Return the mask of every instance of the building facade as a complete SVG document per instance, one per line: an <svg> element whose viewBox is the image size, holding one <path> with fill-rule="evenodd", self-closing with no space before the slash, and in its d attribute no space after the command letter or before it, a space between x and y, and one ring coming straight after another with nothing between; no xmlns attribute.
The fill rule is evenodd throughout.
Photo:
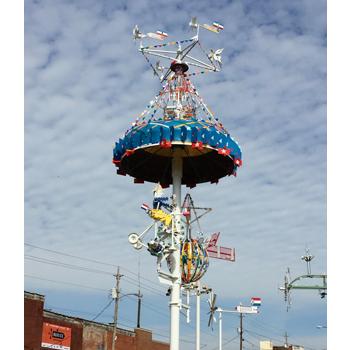
<svg viewBox="0 0 350 350"><path fill-rule="evenodd" d="M260 341L260 350L304 350L304 347L298 345L278 346L274 346L272 342L268 340L263 340L265 341Z"/></svg>
<svg viewBox="0 0 350 350"><path fill-rule="evenodd" d="M112 346L113 326L53 312L44 309L45 296L35 293L25 292L24 297L24 350L45 350L49 349L74 350L111 350ZM152 332L141 328L137 328L133 331L117 328L116 335L116 350L169 350L169 344L157 341L152 339Z"/></svg>

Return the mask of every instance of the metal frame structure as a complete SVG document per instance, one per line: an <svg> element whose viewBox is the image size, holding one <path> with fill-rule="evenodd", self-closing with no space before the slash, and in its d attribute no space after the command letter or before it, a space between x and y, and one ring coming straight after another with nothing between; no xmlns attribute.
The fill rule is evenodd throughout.
<svg viewBox="0 0 350 350"><path fill-rule="evenodd" d="M322 299L326 297L327 293L327 274L311 274L311 260L315 257L310 254L309 249L306 249L306 254L300 258L305 261L307 265L307 275L302 275L297 277L292 280L290 274L290 270L288 267L284 279L284 285L278 289L284 292L284 298L287 305L287 312L291 305L291 290L295 289L298 290L318 290L320 295ZM306 285L308 284L301 285L296 282L301 281L305 281L310 279L315 280L319 280L320 283L312 285Z"/></svg>
<svg viewBox="0 0 350 350"><path fill-rule="evenodd" d="M197 33L189 39L153 45L144 45L144 39L164 40L169 34L160 31L143 34L136 25L133 31L134 40L140 40L139 51L150 65L154 73L164 85L162 89L120 139L113 150L113 162L118 169L117 174L134 176L134 183L152 182L157 183L163 188L172 185L172 204L162 204L169 212L163 211L160 206L151 208L146 205L141 206L155 221L140 234L134 233L129 234L129 241L137 251L144 246L152 255L157 256L157 271L160 282L169 286L168 290L171 322L170 350L179 350L179 320L181 308L186 308L189 321L189 293L187 293L187 305L181 302L181 289L183 285L184 264L180 258L180 250L186 243L191 250L192 241L200 259L195 260L196 279L187 278L186 282L195 282L201 278L208 266L208 255L205 244L216 247L217 238L214 245L211 239L206 242L189 238L188 232L193 221L198 221L199 217L189 222L184 222L181 204L181 184L191 188L203 182L217 183L221 177L232 175L236 176L236 171L242 164L240 147L210 110L188 78L193 75L220 71L222 49L212 50L206 53L199 41L199 32L201 28L217 33L223 30L223 26L215 22L211 25L198 23L194 17L189 24ZM213 253L213 257L234 261L234 250L230 248L218 247ZM155 231L154 239L145 245L143 238L153 227ZM187 271L192 272L193 255L188 260ZM195 47L199 49L203 58L194 56ZM169 271L161 270L161 264L165 260ZM197 298L197 324L199 324L199 316L198 312L200 292ZM186 73L190 67L199 68L197 72ZM156 115L157 111L162 111L162 116ZM196 335L199 339L199 326ZM198 265L202 269L197 273ZM176 46L174 50L168 46Z"/></svg>
<svg viewBox="0 0 350 350"><path fill-rule="evenodd" d="M144 46L143 39L148 38L162 40L169 36L165 33L161 32L142 34L137 25L134 27L133 34L134 40L140 39L139 53L140 51L149 63L154 73L160 80L162 82L169 78L169 76L174 74L170 67L166 68L162 66L158 60L155 65L151 63L147 56L148 55L153 56L173 62L184 63L190 66L213 72L219 72L221 67L221 54L224 49L212 50L207 54L202 48L199 41L199 30L202 28L218 33L224 28L214 21L213 26L199 24L194 16L190 21L189 26L196 31L196 35L189 39L178 41L172 41L166 44L150 45ZM207 58L207 62L189 55L193 48L198 45L201 49ZM174 45L178 46L176 50L168 50L163 48ZM163 73L165 69L167 73L159 75L159 72Z"/></svg>

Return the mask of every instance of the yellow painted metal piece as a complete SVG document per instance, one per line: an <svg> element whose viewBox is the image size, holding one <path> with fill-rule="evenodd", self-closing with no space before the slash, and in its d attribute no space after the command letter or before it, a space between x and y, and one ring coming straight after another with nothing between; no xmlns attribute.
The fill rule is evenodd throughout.
<svg viewBox="0 0 350 350"><path fill-rule="evenodd" d="M166 226L170 226L172 222L172 217L171 215L166 213L160 209L151 209L149 212L150 217L151 217L155 220L163 222Z"/></svg>

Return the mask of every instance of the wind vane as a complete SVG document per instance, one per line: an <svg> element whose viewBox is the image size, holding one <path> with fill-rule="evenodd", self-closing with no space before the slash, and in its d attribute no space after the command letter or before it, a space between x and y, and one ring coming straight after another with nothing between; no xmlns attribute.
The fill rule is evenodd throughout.
<svg viewBox="0 0 350 350"><path fill-rule="evenodd" d="M175 72L170 66L174 63L178 63L186 65L186 72L190 67L199 68L202 70L188 75L202 74L205 72L216 72L220 71L221 65L221 56L223 49L219 49L215 50L211 49L210 53L206 53L199 41L199 29L203 28L212 32L218 33L224 29L222 25L216 22L211 25L198 23L196 17L193 17L188 25L196 31L196 35L189 39L177 41L173 41L163 44L150 45L144 46L143 39L153 39L162 41L168 37L167 33L161 31L151 32L144 34L141 32L137 25L133 28L133 36L134 40L140 40L140 45L139 50L144 56L147 61L150 65L155 75L157 75L162 82L170 77L174 76ZM190 52L197 46L200 48L203 58L194 57ZM158 57L158 61L151 63L150 56ZM164 62L162 66L160 60ZM172 47L175 49L168 49Z"/></svg>
<svg viewBox="0 0 350 350"><path fill-rule="evenodd" d="M217 295L211 291L210 296L208 300L209 308L209 314L208 327L213 327L213 321L216 322L215 313L218 313L219 317L219 344L218 349L222 350L222 318L223 320L222 313L240 313L240 325L239 329L240 339L240 349L243 349L243 314L258 314L260 311L261 301L261 297L251 297L251 306L243 306L241 303L233 309L224 309L220 307L216 306L216 301Z"/></svg>

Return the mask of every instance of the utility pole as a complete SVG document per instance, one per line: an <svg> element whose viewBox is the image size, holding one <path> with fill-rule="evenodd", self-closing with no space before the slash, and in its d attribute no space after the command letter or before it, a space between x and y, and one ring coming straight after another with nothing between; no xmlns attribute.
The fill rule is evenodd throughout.
<svg viewBox="0 0 350 350"><path fill-rule="evenodd" d="M140 290L139 288L137 296L138 298L138 305L137 320L137 328L140 328L140 322L141 306L141 301L142 295L140 291Z"/></svg>
<svg viewBox="0 0 350 350"><path fill-rule="evenodd" d="M285 342L284 347L287 348L289 347L288 342L288 335L286 331L284 336L285 338Z"/></svg>
<svg viewBox="0 0 350 350"><path fill-rule="evenodd" d="M243 350L243 315L244 314L240 313L240 333L239 331L240 335L240 350Z"/></svg>
<svg viewBox="0 0 350 350"><path fill-rule="evenodd" d="M118 318L118 305L120 297L120 280L123 275L120 274L120 268L118 265L117 274L115 275L116 279L116 287L115 289L116 291L114 299L115 299L114 319L113 331L112 346L112 350L115 350L116 331Z"/></svg>

